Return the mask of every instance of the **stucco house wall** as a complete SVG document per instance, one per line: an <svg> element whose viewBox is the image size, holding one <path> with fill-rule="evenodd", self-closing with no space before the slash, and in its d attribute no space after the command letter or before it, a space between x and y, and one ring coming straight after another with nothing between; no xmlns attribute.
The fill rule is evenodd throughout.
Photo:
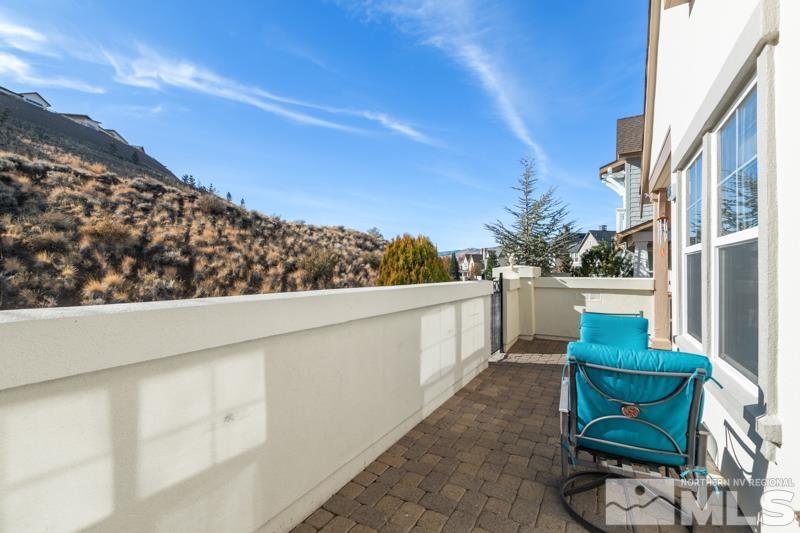
<svg viewBox="0 0 800 533"><path fill-rule="evenodd" d="M650 165L644 171L650 174L660 153L671 153L669 171L673 193L671 237L672 247L672 324L676 349L710 354L716 376L725 388L707 385L705 420L712 432L710 451L725 477L741 482L767 478L791 479L795 485L790 501L794 511L800 510L800 494L795 487L800 480L800 428L795 411L799 398L796 378L800 373L795 331L799 313L791 295L800 294L800 281L794 273L797 262L796 246L791 238L800 223L800 211L789 204L800 190L796 177L797 126L800 113L797 97L800 85L796 59L800 54L800 3L774 0L708 1L686 3L664 10L657 0L660 12ZM757 87L758 228L758 377L752 381L718 358L718 275L715 249L710 240L717 230L711 224L714 214L708 200L715 198L717 181L717 130L724 116L752 83ZM703 149L703 247L702 276L702 343L687 334L684 308L687 297L683 262L684 246L685 175L689 163ZM762 486L740 486L738 503L746 513L759 513L770 491ZM768 518L756 527L761 531L782 530Z"/></svg>

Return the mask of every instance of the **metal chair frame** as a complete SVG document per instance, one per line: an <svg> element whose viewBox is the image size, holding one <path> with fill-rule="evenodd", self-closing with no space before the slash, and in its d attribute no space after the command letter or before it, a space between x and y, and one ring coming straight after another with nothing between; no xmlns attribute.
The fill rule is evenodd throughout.
<svg viewBox="0 0 800 533"><path fill-rule="evenodd" d="M564 480L561 489L561 500L568 513L589 531L600 532L605 531L589 522L572 508L568 500L569 496L599 487L609 478L664 478L659 469L663 468L667 476L671 470L678 475L677 483L690 490L698 490L697 471L705 469L708 433L704 426L698 427L698 419L706 373L704 369L698 369L692 373L662 372L631 370L579 362L569 355L561 385L560 412L562 454L562 473ZM673 437L664 429L649 421L617 415L605 416L589 421L579 433L577 427L577 382L576 378L579 373L593 390L612 402L639 407L655 405L669 401L689 386L694 386L687 422L686 449L682 450ZM586 372L589 368L624 374L682 378L680 384L666 396L653 401L637 403L614 397L603 391L594 384ZM676 451L660 450L586 436L587 430L598 421L621 419L640 423L665 435ZM593 443L610 445L620 448L680 457L685 461L681 466L645 462L628 457L600 452L578 444L578 438ZM581 459L582 452L592 457L591 462ZM588 469L570 473L571 468L578 470L579 466ZM634 464L651 470L635 469ZM672 505L677 512L682 512L679 507ZM578 483L587 479L586 483Z"/></svg>

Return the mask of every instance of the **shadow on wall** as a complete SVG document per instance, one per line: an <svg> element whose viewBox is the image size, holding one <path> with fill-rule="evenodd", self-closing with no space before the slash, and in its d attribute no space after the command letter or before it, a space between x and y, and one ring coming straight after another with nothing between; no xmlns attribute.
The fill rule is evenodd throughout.
<svg viewBox="0 0 800 533"><path fill-rule="evenodd" d="M0 530L5 531L222 531L252 531L268 522L411 417L427 415L481 368L488 356L488 298L477 298L420 310L414 310L263 339L7 390L0 393ZM284 516L267 529L282 529L305 516ZM330 495L325 493L301 508L310 512Z"/></svg>

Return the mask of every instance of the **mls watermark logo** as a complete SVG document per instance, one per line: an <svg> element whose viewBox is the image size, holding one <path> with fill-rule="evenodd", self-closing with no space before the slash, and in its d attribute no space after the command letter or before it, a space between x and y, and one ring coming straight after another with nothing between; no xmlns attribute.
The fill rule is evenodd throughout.
<svg viewBox="0 0 800 533"><path fill-rule="evenodd" d="M675 524L675 484L673 480L667 478L650 480L630 479L608 479L605 484L606 498L606 513L605 520L607 525L648 525Z"/></svg>
<svg viewBox="0 0 800 533"><path fill-rule="evenodd" d="M736 490L708 484L703 480L694 480L687 482L666 478L642 479L619 478L607 480L605 484L605 521L607 525L678 525L751 526L761 525L770 526L785 526L795 522L795 514L791 504L794 499L794 491L775 487L765 489L760 498L760 512L756 515L744 515L739 509Z"/></svg>

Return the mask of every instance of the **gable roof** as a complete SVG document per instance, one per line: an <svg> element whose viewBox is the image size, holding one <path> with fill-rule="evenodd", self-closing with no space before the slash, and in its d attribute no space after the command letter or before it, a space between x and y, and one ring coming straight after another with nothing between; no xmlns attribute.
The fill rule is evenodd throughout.
<svg viewBox="0 0 800 533"><path fill-rule="evenodd" d="M617 119L617 131L616 146L617 158L621 159L624 154L638 153L642 151L643 144L644 124L644 115L637 115L634 116Z"/></svg>
<svg viewBox="0 0 800 533"><path fill-rule="evenodd" d="M572 232L569 237L570 243L567 248L568 253L577 253L579 250L586 236L586 232Z"/></svg>
<svg viewBox="0 0 800 533"><path fill-rule="evenodd" d="M613 242L616 232L609 230L601 230L589 230L588 234L590 234L599 242Z"/></svg>

